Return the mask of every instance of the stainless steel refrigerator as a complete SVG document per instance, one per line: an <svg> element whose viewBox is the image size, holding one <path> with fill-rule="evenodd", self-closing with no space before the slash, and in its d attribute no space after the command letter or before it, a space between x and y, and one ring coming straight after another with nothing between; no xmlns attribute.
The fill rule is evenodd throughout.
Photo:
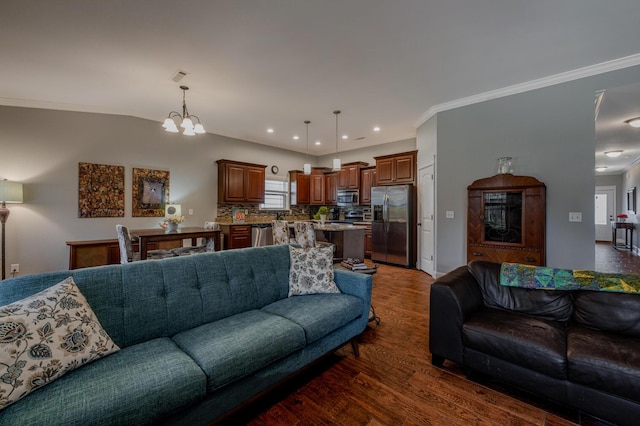
<svg viewBox="0 0 640 426"><path fill-rule="evenodd" d="M371 260L409 267L414 266L415 260L414 253L415 191L415 187L411 185L388 186L372 187L371 194L373 219L372 224L372 249Z"/></svg>

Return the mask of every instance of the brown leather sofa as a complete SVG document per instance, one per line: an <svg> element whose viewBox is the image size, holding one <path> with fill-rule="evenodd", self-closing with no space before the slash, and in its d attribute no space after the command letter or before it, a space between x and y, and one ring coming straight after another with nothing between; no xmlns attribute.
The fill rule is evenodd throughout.
<svg viewBox="0 0 640 426"><path fill-rule="evenodd" d="M489 375L509 385L534 393L602 419L620 425L637 425L640 418L640 295L590 291L561 291L526 289L500 286L500 264L481 261L473 261L435 280L431 288L430 303L430 336L429 345L434 365L442 367L445 360L450 360L476 371Z"/></svg>

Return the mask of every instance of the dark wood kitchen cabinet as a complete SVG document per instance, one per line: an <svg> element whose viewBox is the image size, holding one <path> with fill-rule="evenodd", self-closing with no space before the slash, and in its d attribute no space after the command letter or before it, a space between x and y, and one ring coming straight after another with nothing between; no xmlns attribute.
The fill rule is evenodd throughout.
<svg viewBox="0 0 640 426"><path fill-rule="evenodd" d="M310 180L310 200L309 204L314 205L321 205L325 204L325 177L324 173L326 169L324 168L317 168L313 167L311 171Z"/></svg>
<svg viewBox="0 0 640 426"><path fill-rule="evenodd" d="M264 202L265 184L265 173L266 165L253 164L221 159L217 160L218 168L218 202L223 203L255 204Z"/></svg>
<svg viewBox="0 0 640 426"><path fill-rule="evenodd" d="M476 260L484 260L498 263L507 262L520 263L541 266L545 265L546 197L546 186L534 177L500 174L492 177L477 180L468 187L467 240L467 261Z"/></svg>
<svg viewBox="0 0 640 426"><path fill-rule="evenodd" d="M353 162L344 164L338 172L338 189L360 189L360 168L368 166L368 163L364 162Z"/></svg>
<svg viewBox="0 0 640 426"><path fill-rule="evenodd" d="M417 150L403 153L374 157L376 161L377 185L416 184Z"/></svg>
<svg viewBox="0 0 640 426"><path fill-rule="evenodd" d="M325 182L325 205L337 205L337 184L338 176L337 172L333 172L324 174Z"/></svg>
<svg viewBox="0 0 640 426"><path fill-rule="evenodd" d="M251 247L252 245L252 225L241 225L221 225L221 231L224 236L226 249L235 249Z"/></svg>
<svg viewBox="0 0 640 426"><path fill-rule="evenodd" d="M289 185L290 197L290 205L309 205L311 200L310 184L311 180L311 175L305 175L303 171L298 170L289 171L290 179Z"/></svg>
<svg viewBox="0 0 640 426"><path fill-rule="evenodd" d="M371 205L371 188L377 185L376 180L376 169L375 165L370 167L362 168L360 174L361 172L360 185L360 205Z"/></svg>

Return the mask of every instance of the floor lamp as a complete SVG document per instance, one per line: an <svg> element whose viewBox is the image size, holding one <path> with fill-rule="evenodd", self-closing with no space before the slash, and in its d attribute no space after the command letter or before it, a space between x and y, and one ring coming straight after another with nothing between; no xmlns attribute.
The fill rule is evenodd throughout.
<svg viewBox="0 0 640 426"><path fill-rule="evenodd" d="M5 225L10 213L9 209L6 207L6 203L23 203L23 188L22 183L7 181L7 179L0 181L0 200L1 204L0 211L0 220L2 228L1 243L2 271L2 280L4 280L6 276L5 265L6 261L5 252Z"/></svg>

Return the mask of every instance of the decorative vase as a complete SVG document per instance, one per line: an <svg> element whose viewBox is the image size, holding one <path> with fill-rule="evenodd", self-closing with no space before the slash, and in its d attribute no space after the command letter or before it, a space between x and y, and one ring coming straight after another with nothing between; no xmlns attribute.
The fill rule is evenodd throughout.
<svg viewBox="0 0 640 426"><path fill-rule="evenodd" d="M626 222L626 218L624 218L620 217L619 219L618 217L618 222L620 223L624 223Z"/></svg>
<svg viewBox="0 0 640 426"><path fill-rule="evenodd" d="M173 231L177 231L179 223L168 222L167 230L171 232Z"/></svg>
<svg viewBox="0 0 640 426"><path fill-rule="evenodd" d="M327 215L325 214L321 214L320 217L320 221L321 225L324 225L326 220Z"/></svg>

